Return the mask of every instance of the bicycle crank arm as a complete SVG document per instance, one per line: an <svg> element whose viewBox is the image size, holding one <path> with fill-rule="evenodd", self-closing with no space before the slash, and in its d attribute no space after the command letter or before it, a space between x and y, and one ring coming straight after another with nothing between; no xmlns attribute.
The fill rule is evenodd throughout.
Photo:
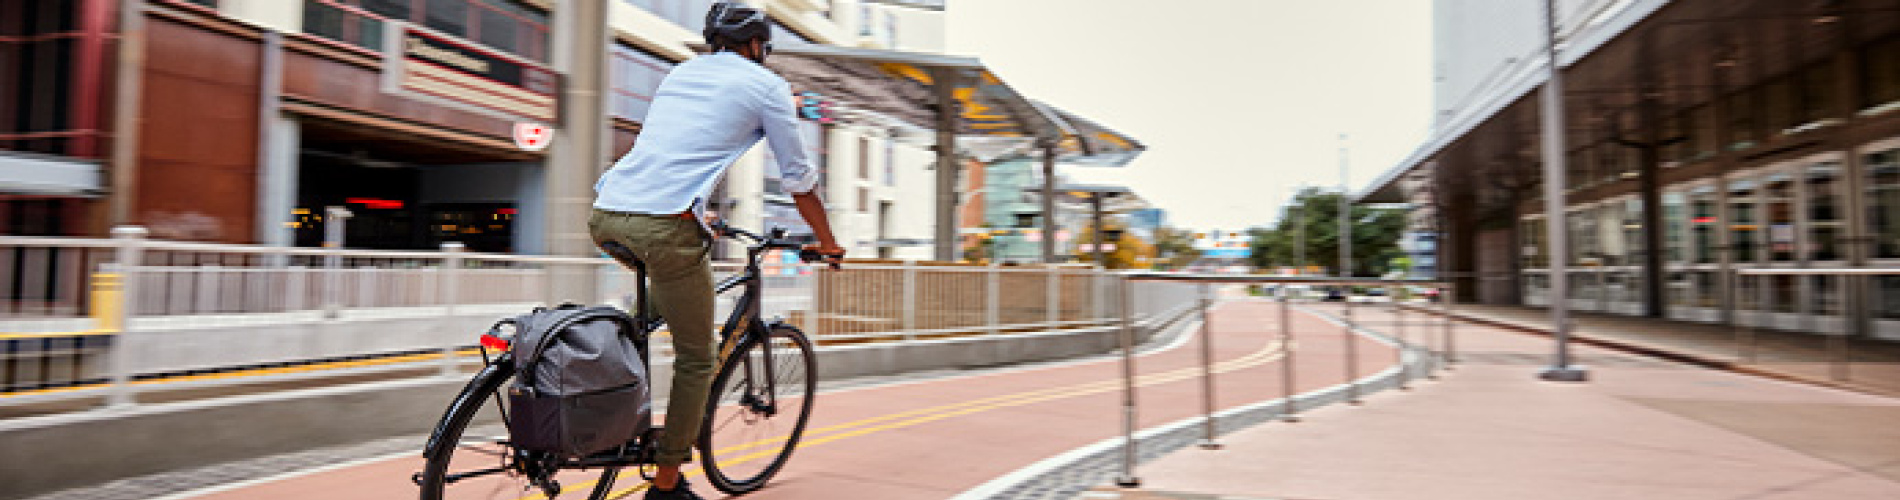
<svg viewBox="0 0 1900 500"><path fill-rule="evenodd" d="M444 484L451 484L466 479L506 472L508 469L505 467L494 467L492 468L482 469L461 473L447 475L444 479ZM411 478L412 482L418 485L422 484L422 473L413 473Z"/></svg>

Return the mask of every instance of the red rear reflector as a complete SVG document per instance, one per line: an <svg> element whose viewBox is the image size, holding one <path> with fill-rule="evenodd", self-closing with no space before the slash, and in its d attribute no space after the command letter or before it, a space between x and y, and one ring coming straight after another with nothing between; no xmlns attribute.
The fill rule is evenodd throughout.
<svg viewBox="0 0 1900 500"><path fill-rule="evenodd" d="M480 345L486 348L501 351L509 350L510 345L509 341L489 334L484 334L480 336Z"/></svg>

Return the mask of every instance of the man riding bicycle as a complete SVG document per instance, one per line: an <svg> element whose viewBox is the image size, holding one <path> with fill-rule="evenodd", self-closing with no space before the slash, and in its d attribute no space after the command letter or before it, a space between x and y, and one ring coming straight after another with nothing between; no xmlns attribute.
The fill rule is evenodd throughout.
<svg viewBox="0 0 1900 500"><path fill-rule="evenodd" d="M716 182L736 159L764 137L778 162L784 185L820 243L810 248L834 263L845 255L831 232L822 199L816 194L818 168L806 156L793 111L794 94L785 80L762 65L770 50L770 22L762 11L730 2L717 2L709 9L704 36L713 53L685 61L670 72L659 86L635 146L598 180L589 228L594 242L624 265L643 264L649 273L657 311L668 323L674 345L674 375L666 415L655 458L657 470L647 499L699 499L680 478L680 465L690 457L692 445L699 434L717 355L713 332L714 290L708 253L714 236L704 221L707 199Z"/></svg>

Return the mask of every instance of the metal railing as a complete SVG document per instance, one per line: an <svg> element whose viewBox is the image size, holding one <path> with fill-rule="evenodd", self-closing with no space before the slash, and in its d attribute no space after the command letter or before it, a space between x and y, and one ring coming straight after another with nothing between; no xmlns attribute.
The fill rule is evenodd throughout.
<svg viewBox="0 0 1900 500"><path fill-rule="evenodd" d="M1390 380L1398 389L1409 390L1409 383L1418 378L1436 379L1437 372L1456 362L1455 317L1452 313L1454 285L1448 281L1424 280L1291 277L1255 275L1208 275L1173 273L1134 272L1121 274L1123 279L1133 283L1177 283L1194 285L1200 297L1199 363L1202 392L1200 446L1206 449L1219 449L1219 426L1216 420L1213 344L1210 311L1214 302L1210 287L1216 284L1270 286L1279 305L1277 330L1282 351L1281 396L1276 414L1282 421L1299 421L1296 363L1299 344L1293 342L1292 311L1295 291L1291 284L1309 287L1340 287L1384 290L1390 299L1382 306L1395 316L1390 323L1362 322L1354 320L1355 301L1351 293L1345 293L1342 303L1344 382L1341 386L1344 403L1359 405L1370 377L1361 377L1358 346L1361 336L1372 332L1362 327L1373 324L1393 326L1395 336L1386 337L1399 349L1399 362ZM1115 483L1124 487L1138 487L1141 481L1135 473L1138 445L1136 437L1138 414L1135 388L1137 375L1134 363L1134 318L1124 316L1120 350L1122 373L1123 415L1122 424L1121 469ZM1408 323L1402 303L1419 289L1435 290L1438 320L1426 322L1419 342L1413 342L1405 328ZM1124 287L1120 300L1130 302L1133 287Z"/></svg>
<svg viewBox="0 0 1900 500"><path fill-rule="evenodd" d="M1824 365L1827 379L1870 385L1889 392L1900 392L1900 339L1882 339L1878 332L1883 321L1879 304L1865 298L1881 295L1874 280L1900 276L1900 268L1756 268L1735 270L1737 281L1735 314L1730 327L1738 363L1807 376L1820 375L1812 372ZM1820 321L1829 319L1834 320L1825 326ZM1789 330L1772 333L1768 329ZM1856 336L1857 331L1871 333Z"/></svg>
<svg viewBox="0 0 1900 500"><path fill-rule="evenodd" d="M149 241L137 228L120 228L112 239L0 237L0 256L15 256L11 264L0 260L0 291L0 407L70 399L101 398L109 405L133 404L141 392L402 371L457 372L481 328L504 316L523 313L532 306L562 301L632 306L637 300L632 274L610 259L470 253L451 243L438 252L353 250ZM852 264L837 272L789 262L765 265L763 315L798 323L820 344L878 342L1112 327L1122 316L1146 321L1192 308L1192 285L1127 282L1093 268L944 265L917 262ZM1113 300L1121 285L1138 288L1143 299L1124 307ZM726 318L738 297L728 294L715 303L717 318ZM716 276L742 272L740 263L714 263Z"/></svg>

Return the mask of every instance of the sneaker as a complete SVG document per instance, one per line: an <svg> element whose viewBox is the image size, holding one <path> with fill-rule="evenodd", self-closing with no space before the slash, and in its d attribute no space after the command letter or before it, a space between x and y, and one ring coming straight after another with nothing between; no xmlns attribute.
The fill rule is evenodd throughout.
<svg viewBox="0 0 1900 500"><path fill-rule="evenodd" d="M661 490L657 488L649 488L644 498L647 500L705 500L692 492L690 485L686 480L681 479L673 490Z"/></svg>

